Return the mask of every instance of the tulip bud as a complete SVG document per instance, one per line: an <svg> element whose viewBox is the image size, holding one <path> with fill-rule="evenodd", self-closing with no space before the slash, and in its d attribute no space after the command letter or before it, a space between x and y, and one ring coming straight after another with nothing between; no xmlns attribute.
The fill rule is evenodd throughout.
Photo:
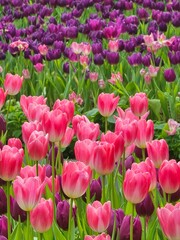
<svg viewBox="0 0 180 240"><path fill-rule="evenodd" d="M150 216L152 215L154 210L154 206L152 201L148 193L144 200L140 203L136 204L136 211L139 216Z"/></svg>
<svg viewBox="0 0 180 240"><path fill-rule="evenodd" d="M16 201L12 196L10 199L10 210L12 218L16 221L19 221L19 217L21 222L24 222L25 221L27 217L27 213L19 207L19 206Z"/></svg>
<svg viewBox="0 0 180 240"><path fill-rule="evenodd" d="M130 239L130 220L131 216L125 216L123 219L120 229L120 238L121 240L125 240ZM135 217L133 221L133 239L137 240L141 240L142 230L141 222L139 218L137 217Z"/></svg>
<svg viewBox="0 0 180 240"><path fill-rule="evenodd" d="M116 225L116 233L115 237L116 236L118 231L119 231L120 228L124 217L125 217L124 211L121 209L115 209L117 210L112 210L111 217L109 225L107 229L107 233L111 236L112 236L114 225L115 223Z"/></svg>
<svg viewBox="0 0 180 240"><path fill-rule="evenodd" d="M0 235L2 235L6 237L7 239L8 233L7 218L5 215L1 215L3 216L0 216Z"/></svg>

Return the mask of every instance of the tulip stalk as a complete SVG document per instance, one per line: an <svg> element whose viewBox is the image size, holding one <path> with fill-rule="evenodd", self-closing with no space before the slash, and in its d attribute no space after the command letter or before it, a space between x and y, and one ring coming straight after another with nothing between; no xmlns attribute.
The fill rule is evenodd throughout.
<svg viewBox="0 0 180 240"><path fill-rule="evenodd" d="M125 173L125 146L124 149L122 161L122 177L124 181Z"/></svg>
<svg viewBox="0 0 180 240"><path fill-rule="evenodd" d="M133 240L133 227L134 213L134 207L135 207L133 203L132 205L132 213L130 221L130 240Z"/></svg>
<svg viewBox="0 0 180 240"><path fill-rule="evenodd" d="M38 161L34 162L36 163L36 176L38 176Z"/></svg>
<svg viewBox="0 0 180 240"><path fill-rule="evenodd" d="M11 221L10 216L10 183L11 182L7 181L7 211L8 225L8 240L12 239L11 238L11 222L10 219Z"/></svg>
<svg viewBox="0 0 180 240"><path fill-rule="evenodd" d="M142 159L144 162L146 157L145 154L145 148L142 148Z"/></svg>
<svg viewBox="0 0 180 240"><path fill-rule="evenodd" d="M146 215L143 219L144 227L143 236L144 234L144 240L146 240Z"/></svg>
<svg viewBox="0 0 180 240"><path fill-rule="evenodd" d="M27 240L30 240L31 239L30 234L30 213L31 212L27 211Z"/></svg>
<svg viewBox="0 0 180 240"><path fill-rule="evenodd" d="M107 132L108 128L108 120L107 122L108 118L106 116L105 118L105 134Z"/></svg>
<svg viewBox="0 0 180 240"><path fill-rule="evenodd" d="M68 240L71 240L71 226L72 212L73 200L74 199L70 198L70 203L69 214L68 227Z"/></svg>
<svg viewBox="0 0 180 240"><path fill-rule="evenodd" d="M102 203L106 202L105 201L105 175L102 175Z"/></svg>
<svg viewBox="0 0 180 240"><path fill-rule="evenodd" d="M54 213L54 219L56 215L55 214L56 213L55 208L55 184L54 180L55 176L55 157L54 146L54 142L52 142L52 197L53 203Z"/></svg>

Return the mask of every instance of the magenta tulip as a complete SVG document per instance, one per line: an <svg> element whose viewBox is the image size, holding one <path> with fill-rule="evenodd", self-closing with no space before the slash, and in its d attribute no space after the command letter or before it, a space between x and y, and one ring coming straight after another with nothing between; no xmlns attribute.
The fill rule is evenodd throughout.
<svg viewBox="0 0 180 240"><path fill-rule="evenodd" d="M98 97L98 101L97 106L98 104L98 109L101 115L105 117L107 117L111 116L114 112L118 104L119 98L119 96L115 97L114 93L108 94L110 93L101 93Z"/></svg>
<svg viewBox="0 0 180 240"><path fill-rule="evenodd" d="M8 95L12 95L13 96L19 93L21 89L23 81L23 77L20 77L20 76L16 74L17 75L10 74L12 73L7 73L5 79L4 83L4 87L7 92Z"/></svg>
<svg viewBox="0 0 180 240"><path fill-rule="evenodd" d="M140 117L142 116L147 112L148 108L148 99L145 93L137 93L132 97L130 97L130 106L132 111L136 116Z"/></svg>

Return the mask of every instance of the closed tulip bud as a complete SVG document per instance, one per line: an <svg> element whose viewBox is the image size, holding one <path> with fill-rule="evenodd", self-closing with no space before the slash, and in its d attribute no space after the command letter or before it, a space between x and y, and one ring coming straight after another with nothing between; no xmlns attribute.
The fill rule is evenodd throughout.
<svg viewBox="0 0 180 240"><path fill-rule="evenodd" d="M6 144L0 152L0 176L3 180L7 181L11 181L14 180L19 173L22 165L24 154L24 153L23 149L19 149L15 147L11 147L7 145Z"/></svg>
<svg viewBox="0 0 180 240"><path fill-rule="evenodd" d="M36 165L32 166L26 165L25 167L21 168L21 170L19 176L24 179L25 178L32 177L36 177ZM39 163L38 166L38 175L41 180L41 182L44 182L46 174L46 171L47 165L45 166L41 166Z"/></svg>
<svg viewBox="0 0 180 240"><path fill-rule="evenodd" d="M45 104L39 104L35 102L34 103L30 103L27 111L27 117L28 121L36 121L41 122L43 114L48 111L49 111L49 107Z"/></svg>
<svg viewBox="0 0 180 240"><path fill-rule="evenodd" d="M130 106L132 111L136 116L140 117L142 116L147 112L148 108L148 99L145 93L137 93L132 97L130 97Z"/></svg>
<svg viewBox="0 0 180 240"><path fill-rule="evenodd" d="M30 211L37 205L41 198L42 193L44 190L45 183L42 183L39 177L31 177L23 179L22 178L18 176L14 182L13 183L13 187L15 198L15 199L20 207L22 209L25 211Z"/></svg>
<svg viewBox="0 0 180 240"><path fill-rule="evenodd" d="M111 237L110 236L105 234L106 233L102 233L102 234L95 236L86 235L84 239L85 240L111 240Z"/></svg>
<svg viewBox="0 0 180 240"><path fill-rule="evenodd" d="M0 216L0 236L3 236L7 238L8 236L8 228L7 224L8 226L7 221L7 217L5 215L1 215L3 216Z"/></svg>
<svg viewBox="0 0 180 240"><path fill-rule="evenodd" d="M94 198L92 199L99 201L101 200L102 193L102 189L100 177L99 179L95 180L97 179L93 179L90 185L90 199Z"/></svg>
<svg viewBox="0 0 180 240"><path fill-rule="evenodd" d="M102 205L101 202L97 201L95 201L91 204L88 204L86 210L86 215L88 224L93 231L97 232L101 232L105 231L108 227L110 221L111 215L111 203L110 201L106 202Z"/></svg>
<svg viewBox="0 0 180 240"><path fill-rule="evenodd" d="M26 211L22 210L17 203L17 201L12 197L10 197L10 210L12 218L16 221L19 221L19 218L21 222L23 222L27 219L27 215Z"/></svg>
<svg viewBox="0 0 180 240"><path fill-rule="evenodd" d="M130 239L130 220L131 216L125 216L123 219L120 230L120 238L121 240L125 240ZM136 216L133 220L133 239L137 240L141 240L142 232L142 228L140 219L137 217Z"/></svg>
<svg viewBox="0 0 180 240"><path fill-rule="evenodd" d="M55 179L54 177L54 183L55 193L58 193L60 190L60 185L59 178L58 175ZM49 189L52 193L52 175L51 177L47 177L45 178L46 186L48 186Z"/></svg>
<svg viewBox="0 0 180 240"><path fill-rule="evenodd" d="M170 68L171 69L166 69L164 72L164 77L167 82L171 82L175 81L176 77L176 75L174 69Z"/></svg>
<svg viewBox="0 0 180 240"><path fill-rule="evenodd" d="M20 77L20 76L16 74L17 75L10 74L12 73L7 73L5 79L4 83L4 87L7 92L8 95L12 95L13 96L19 93L21 89L23 81L23 77Z"/></svg>
<svg viewBox="0 0 180 240"><path fill-rule="evenodd" d="M98 101L97 106L98 104L98 109L101 115L105 117L107 117L111 116L114 112L117 106L119 100L119 96L115 97L114 93L111 94L107 93L101 93L98 97Z"/></svg>
<svg viewBox="0 0 180 240"><path fill-rule="evenodd" d="M42 125L36 121L34 122L24 122L22 125L22 138L25 144L27 144L27 143L32 132L36 130L38 131L42 131Z"/></svg>
<svg viewBox="0 0 180 240"><path fill-rule="evenodd" d="M171 204L167 203L164 207L160 208L157 209L157 214L160 225L163 231L167 238L171 240L175 240L180 239L180 235L179 231L180 227L180 220L179 222L180 214L180 204L179 202L174 206Z"/></svg>
<svg viewBox="0 0 180 240"><path fill-rule="evenodd" d="M150 184L150 174L147 172L136 172L132 170L127 170L123 184L123 191L126 199L130 202L134 204L135 204L139 203L144 200L149 190Z"/></svg>
<svg viewBox="0 0 180 240"><path fill-rule="evenodd" d="M61 182L63 191L68 197L73 198L77 198L82 196L86 191L90 182L92 176L92 172L90 168L83 163L81 162L73 162L69 161L71 162L64 162L63 167Z"/></svg>
<svg viewBox="0 0 180 240"><path fill-rule="evenodd" d="M154 140L151 142L147 143L147 148L148 156L153 162L156 168L159 168L161 164L164 160L169 160L169 148L167 142L163 139L159 140Z"/></svg>
<svg viewBox="0 0 180 240"><path fill-rule="evenodd" d="M53 221L53 204L52 199L46 200L43 198L42 197L40 201L37 205L30 213L30 221L32 226L37 232L42 233L47 231L51 228Z"/></svg>
<svg viewBox="0 0 180 240"><path fill-rule="evenodd" d="M176 161L176 160L171 159L173 160L166 161L168 160L163 161L158 172L159 182L161 187L165 193L171 194L176 192L180 187L180 182L179 178L180 174L180 169Z"/></svg>
<svg viewBox="0 0 180 240"><path fill-rule="evenodd" d="M60 110L65 113L66 113L68 121L69 124L71 122L74 115L75 107L73 102L66 99L61 100L57 99L54 104L53 106L53 110L57 110L56 109Z"/></svg>
<svg viewBox="0 0 180 240"><path fill-rule="evenodd" d="M18 138L11 138L9 139L8 140L8 146L13 147L17 147L15 148L21 149L22 147L22 143L20 139Z"/></svg>
<svg viewBox="0 0 180 240"><path fill-rule="evenodd" d="M84 115L80 116L81 115L75 115L72 120L73 129L74 129L76 135L77 129L78 124L82 121L89 123L90 123L89 119Z"/></svg>
<svg viewBox="0 0 180 240"><path fill-rule="evenodd" d="M68 230L68 226L69 212L70 205L69 205L68 201L64 200L63 201L59 201L57 205L56 218L58 226L64 230ZM73 217L75 221L76 219L76 210L73 206Z"/></svg>
<svg viewBox="0 0 180 240"><path fill-rule="evenodd" d="M45 135L43 131L36 131L36 130L32 132L27 143L27 147L28 153L31 159L36 161L41 160L46 156L48 149L48 145L49 141L48 138L48 134Z"/></svg>
<svg viewBox="0 0 180 240"><path fill-rule="evenodd" d="M93 168L98 174L103 175L109 174L113 172L115 165L115 154L114 145L106 142L99 142L99 143L94 149L93 161L92 162Z"/></svg>
<svg viewBox="0 0 180 240"><path fill-rule="evenodd" d="M144 200L140 203L136 204L136 211L139 216L151 216L153 214L154 210L154 206L152 201L148 193Z"/></svg>
<svg viewBox="0 0 180 240"><path fill-rule="evenodd" d="M5 92L4 92L3 88L0 88L0 110L2 108L5 102L7 93Z"/></svg>
<svg viewBox="0 0 180 240"><path fill-rule="evenodd" d="M6 195L3 189L4 188L0 188L0 215L5 214L7 211L7 200Z"/></svg>
<svg viewBox="0 0 180 240"><path fill-rule="evenodd" d="M111 215L111 217L109 225L107 229L107 233L111 236L112 236L114 225L115 223L116 225L116 232L115 236L117 236L117 232L118 232L121 226L123 219L125 216L124 211L121 209L115 209L117 210L112 210Z"/></svg>
<svg viewBox="0 0 180 240"><path fill-rule="evenodd" d="M45 113L42 118L42 123L44 131L49 134L49 140L52 142L56 142L61 141L65 133L67 127L68 121L66 113L61 112L63 111L57 110L53 110L49 112L47 112Z"/></svg>

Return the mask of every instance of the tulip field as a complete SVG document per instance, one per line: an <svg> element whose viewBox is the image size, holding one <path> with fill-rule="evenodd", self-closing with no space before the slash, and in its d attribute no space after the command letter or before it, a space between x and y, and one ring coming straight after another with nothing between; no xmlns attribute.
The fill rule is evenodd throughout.
<svg viewBox="0 0 180 240"><path fill-rule="evenodd" d="M180 240L180 0L174 0L0 0L0 207L0 240Z"/></svg>

